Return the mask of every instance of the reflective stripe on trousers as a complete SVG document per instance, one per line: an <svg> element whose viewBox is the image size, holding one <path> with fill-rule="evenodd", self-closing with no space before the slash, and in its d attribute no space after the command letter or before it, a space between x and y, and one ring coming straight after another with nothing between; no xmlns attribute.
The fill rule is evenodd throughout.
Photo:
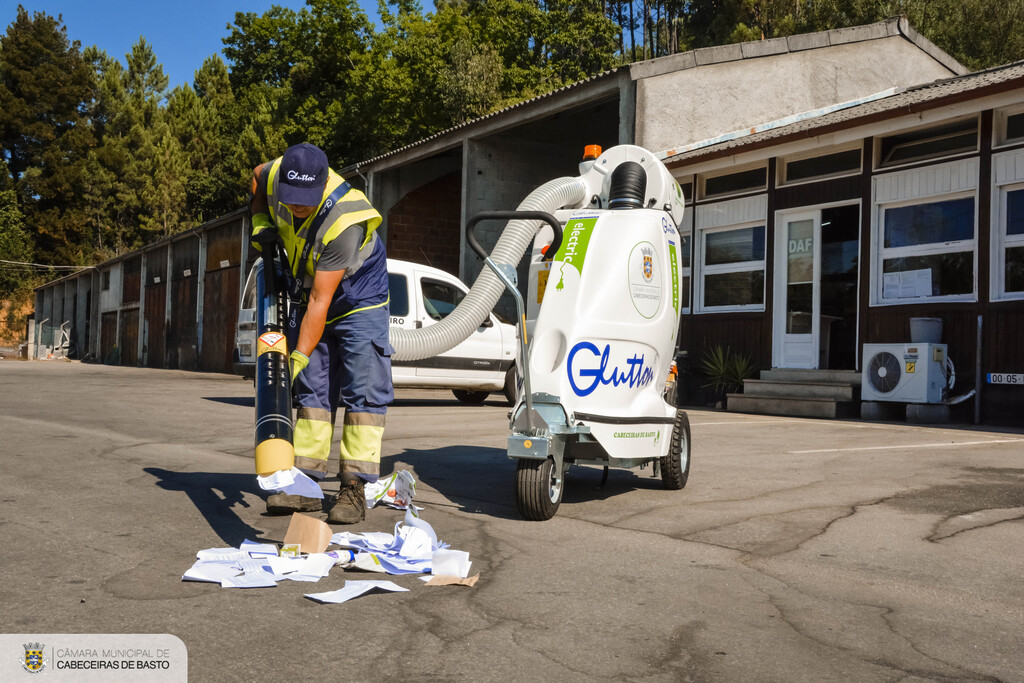
<svg viewBox="0 0 1024 683"><path fill-rule="evenodd" d="M320 341L310 356L310 363L295 379L295 396L299 407L294 432L296 466L319 480L327 474L327 463L334 431L334 417L339 406L345 409L340 447L341 472L357 474L369 482L377 481L387 405L393 401L393 393L390 358L394 351L388 340L389 306L384 306L357 312L328 325Z"/></svg>

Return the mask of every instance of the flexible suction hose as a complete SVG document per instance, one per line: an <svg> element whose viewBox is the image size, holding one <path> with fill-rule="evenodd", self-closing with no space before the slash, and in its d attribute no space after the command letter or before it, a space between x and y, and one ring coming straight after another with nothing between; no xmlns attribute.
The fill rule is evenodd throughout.
<svg viewBox="0 0 1024 683"><path fill-rule="evenodd" d="M431 357L446 352L468 338L486 318L496 304L504 290L504 286L489 268L484 267L467 295L454 311L439 322L428 327L412 330L390 327L390 341L395 350L392 360L408 361ZM533 191L519 206L517 210L554 212L562 208L578 206L586 196L587 189L581 178L565 177L550 181ZM515 265L519 262L536 233L542 221L524 220L509 221L490 255L494 262Z"/></svg>

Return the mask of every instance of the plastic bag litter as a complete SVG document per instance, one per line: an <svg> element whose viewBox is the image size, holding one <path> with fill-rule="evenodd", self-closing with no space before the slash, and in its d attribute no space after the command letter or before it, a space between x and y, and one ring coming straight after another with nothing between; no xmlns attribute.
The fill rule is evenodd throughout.
<svg viewBox="0 0 1024 683"><path fill-rule="evenodd" d="M366 484L364 488L367 508L372 508L379 504L405 511L411 503L415 494L415 480L410 472L406 470L401 470L371 484Z"/></svg>

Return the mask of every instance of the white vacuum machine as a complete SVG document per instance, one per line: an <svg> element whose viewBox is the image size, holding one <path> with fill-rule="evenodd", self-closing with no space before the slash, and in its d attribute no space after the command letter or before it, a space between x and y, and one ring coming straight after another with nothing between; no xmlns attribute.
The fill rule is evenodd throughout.
<svg viewBox="0 0 1024 683"><path fill-rule="evenodd" d="M515 212L487 212L473 217L466 226L470 244L518 303L520 338L518 402L510 413L509 457L516 460L516 499L521 514L531 520L550 520L561 503L566 470L573 464L613 467L634 468L649 465L668 489L683 489L689 474L690 432L687 414L666 401L666 389L675 354L682 297L683 244L677 228L684 211L681 189L661 162L643 148L625 145L609 149L592 162L581 163L581 177L555 180L534 192ZM517 287L515 254L503 254L502 241L510 231L521 231L533 237L527 305ZM490 256L481 247L472 230L481 220L512 219Z"/></svg>

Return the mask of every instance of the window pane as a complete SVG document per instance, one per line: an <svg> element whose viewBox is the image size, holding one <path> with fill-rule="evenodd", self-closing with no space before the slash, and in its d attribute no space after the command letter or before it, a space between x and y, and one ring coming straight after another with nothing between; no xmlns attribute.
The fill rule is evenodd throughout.
<svg viewBox="0 0 1024 683"><path fill-rule="evenodd" d="M889 136L882 139L882 166L940 157L977 149L978 118L973 118L937 127Z"/></svg>
<svg viewBox="0 0 1024 683"><path fill-rule="evenodd" d="M1024 114L1016 114L1007 117L1006 134L1006 139L1009 140L1024 138Z"/></svg>
<svg viewBox="0 0 1024 683"><path fill-rule="evenodd" d="M389 274L389 290L390 300L389 307L391 316L405 316L409 315L409 311L408 290L406 276L394 274Z"/></svg>
<svg viewBox="0 0 1024 683"><path fill-rule="evenodd" d="M424 306L428 315L435 320L441 320L453 310L464 297L464 293L452 286L439 282L427 280L422 280Z"/></svg>
<svg viewBox="0 0 1024 683"><path fill-rule="evenodd" d="M705 275L704 307L723 306L728 306L763 303L764 295L764 274L762 270L745 272Z"/></svg>
<svg viewBox="0 0 1024 683"><path fill-rule="evenodd" d="M787 162L785 169L785 182L793 182L823 176L831 175L846 172L859 171L861 166L861 149L855 149L837 153L795 161Z"/></svg>
<svg viewBox="0 0 1024 683"><path fill-rule="evenodd" d="M767 186L767 169L763 167L757 169L705 179L704 197L762 189Z"/></svg>
<svg viewBox="0 0 1024 683"><path fill-rule="evenodd" d="M884 260L883 269L884 274L905 273L912 274L916 271L930 270L931 296L941 296L974 293L973 251L890 259ZM922 292L919 285L915 286L915 278L905 276L902 283L897 283L895 278L889 278L888 282L883 281L883 299L910 298L917 296L928 296L928 292Z"/></svg>
<svg viewBox="0 0 1024 683"><path fill-rule="evenodd" d="M885 248L912 246L962 240L971 240L974 236L974 197L886 209L884 216L884 244Z"/></svg>
<svg viewBox="0 0 1024 683"><path fill-rule="evenodd" d="M689 268L691 264L691 249L690 245L691 241L689 234L681 234L680 246L680 250L682 265L683 268Z"/></svg>
<svg viewBox="0 0 1024 683"><path fill-rule="evenodd" d="M1015 190L1007 193L1007 218L1006 235L1019 235L1024 234L1024 190Z"/></svg>
<svg viewBox="0 0 1024 683"><path fill-rule="evenodd" d="M705 240L705 264L710 265L724 264L751 261L760 261L764 259L764 226L752 227L711 233L707 233Z"/></svg>
<svg viewBox="0 0 1024 683"><path fill-rule="evenodd" d="M1024 247L1015 247L1006 249L1005 292L1024 292Z"/></svg>

